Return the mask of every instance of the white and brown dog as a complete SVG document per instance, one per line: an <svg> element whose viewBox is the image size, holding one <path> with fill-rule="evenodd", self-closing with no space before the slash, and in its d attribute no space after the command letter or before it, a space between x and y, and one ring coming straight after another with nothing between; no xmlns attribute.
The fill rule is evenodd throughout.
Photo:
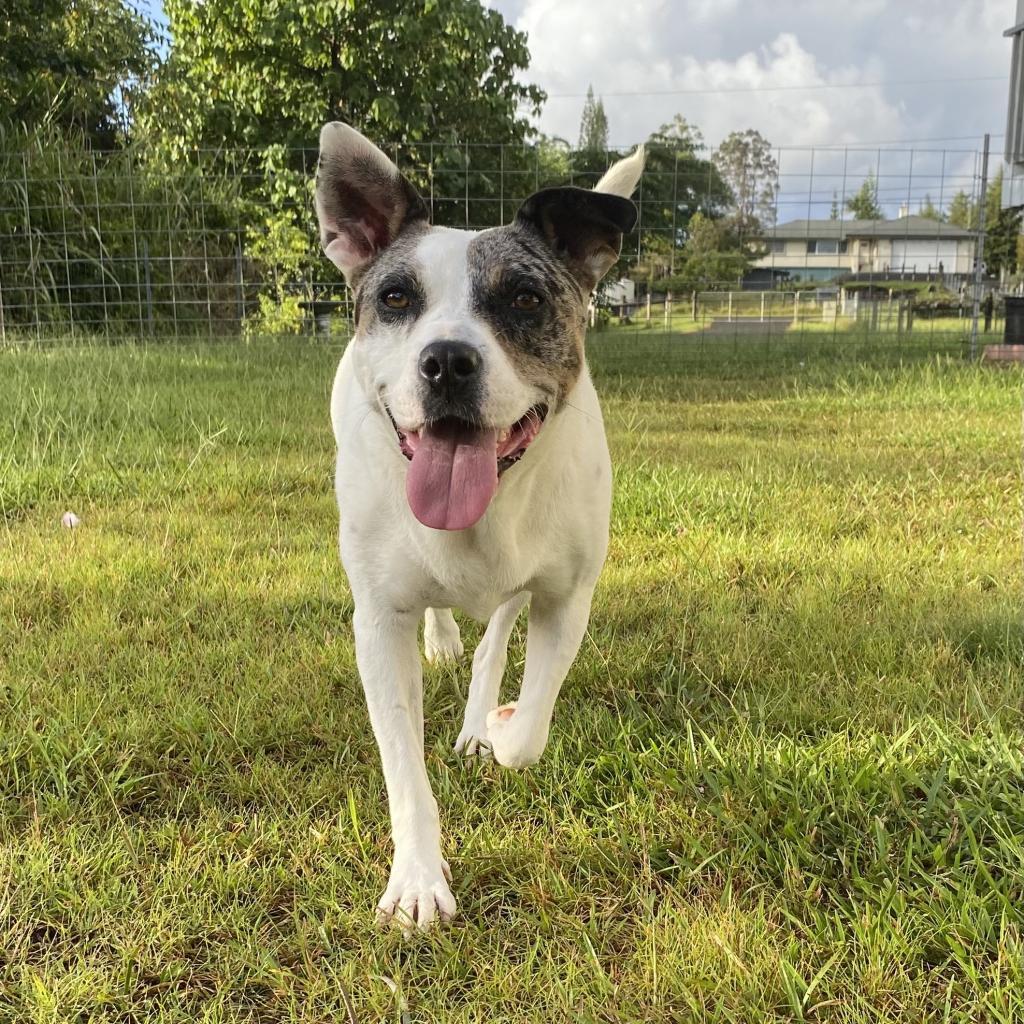
<svg viewBox="0 0 1024 1024"><path fill-rule="evenodd" d="M335 377L330 410L337 443L336 492L340 510L339 547L353 595L356 656L387 785L395 851L390 880L379 905L380 916L423 928L455 912L448 865L442 854L439 816L425 768L421 668L417 644L418 621L425 615L424 642L428 659L458 658L463 650L452 606L488 624L475 655L464 721L454 749L465 756L491 754L504 766L520 768L536 762L546 746L555 699L585 635L593 590L606 555L612 476L599 403L583 357L588 297L616 259L637 214L631 196L643 168L642 150L613 166L594 189L548 188L527 199L510 225L479 232L430 227L425 202L384 153L349 126L332 122L321 130L316 205L324 252L342 271L355 296L355 330ZM509 636L520 610L530 604L525 672L518 702L497 706Z"/></svg>

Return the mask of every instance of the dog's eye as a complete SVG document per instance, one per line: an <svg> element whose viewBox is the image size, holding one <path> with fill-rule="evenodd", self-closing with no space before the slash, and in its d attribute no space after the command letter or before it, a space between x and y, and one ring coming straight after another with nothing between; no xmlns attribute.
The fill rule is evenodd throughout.
<svg viewBox="0 0 1024 1024"><path fill-rule="evenodd" d="M539 295L530 291L525 290L517 293L514 298L512 304L513 308L519 311L531 312L538 309L542 301Z"/></svg>
<svg viewBox="0 0 1024 1024"><path fill-rule="evenodd" d="M392 288L383 292L380 298L382 303L390 309L395 310L404 310L408 308L410 304L410 298L406 292L397 288Z"/></svg>

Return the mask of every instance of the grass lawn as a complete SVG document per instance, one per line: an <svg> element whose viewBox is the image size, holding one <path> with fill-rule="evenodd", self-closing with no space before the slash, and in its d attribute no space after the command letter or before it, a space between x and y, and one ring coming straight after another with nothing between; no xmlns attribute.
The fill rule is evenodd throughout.
<svg viewBox="0 0 1024 1024"><path fill-rule="evenodd" d="M658 316L647 323L642 316L627 324L614 323L591 332L591 348L608 348L625 372L636 372L633 346L620 344L628 338L649 349L653 342L663 342L657 370L707 367L716 374L723 359L738 364L734 369L744 368L762 373L767 365L777 370L780 359L795 364L797 360L856 362L897 364L937 355L966 356L969 350L970 322L951 319L915 320L912 332L898 332L895 323L873 330L865 323L849 318L826 321L816 318L802 318L795 322L760 325L754 317L738 317L733 323L702 316L694 320L687 314L673 315L668 324ZM987 345L1003 343L1002 325L996 331L979 331L978 353Z"/></svg>
<svg viewBox="0 0 1024 1024"><path fill-rule="evenodd" d="M460 916L451 926L409 942L370 923L390 862L384 789L353 660L350 598L335 554L327 396L339 349L305 342L90 346L0 351L0 879L0 1021L32 1022L401 1021L471 1022L813 1021L1016 1021L1024 1017L1024 752L1019 373L927 359L903 368L836 359L832 369L793 360L748 365L708 346L691 369L655 374L669 341L647 338L629 356L605 338L593 346L617 473L612 545L583 650L563 690L545 759L523 774L453 756L470 666L425 672L428 768L438 797ZM521 629L513 640L506 684L514 690L524 655ZM59 526L66 508L82 517L75 531Z"/></svg>

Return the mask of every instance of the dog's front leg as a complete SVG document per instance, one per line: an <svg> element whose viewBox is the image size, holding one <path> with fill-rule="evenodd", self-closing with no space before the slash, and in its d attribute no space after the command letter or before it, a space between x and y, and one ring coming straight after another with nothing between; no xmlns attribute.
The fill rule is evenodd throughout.
<svg viewBox="0 0 1024 1024"><path fill-rule="evenodd" d="M510 635L522 608L529 601L529 593L523 592L513 597L494 612L474 656L471 682L462 727L454 748L456 752L471 756L475 754L490 755L487 733L487 717L498 702L501 684L507 661L507 649Z"/></svg>
<svg viewBox="0 0 1024 1024"><path fill-rule="evenodd" d="M448 884L448 866L441 854L438 808L428 781L424 759L421 670L417 644L418 616L357 602L354 620L357 663L365 691L370 718L380 752L389 804L395 855L389 882L377 909L382 920L394 918L404 929L427 928L439 914L443 919L455 914L455 901Z"/></svg>
<svg viewBox="0 0 1024 1024"><path fill-rule="evenodd" d="M492 710L487 717L487 734L494 758L505 767L521 768L535 763L542 754L548 739L551 717L560 688L577 654L587 627L593 588L591 584L576 590L567 598L555 599L534 593L530 606L524 679L518 701Z"/></svg>

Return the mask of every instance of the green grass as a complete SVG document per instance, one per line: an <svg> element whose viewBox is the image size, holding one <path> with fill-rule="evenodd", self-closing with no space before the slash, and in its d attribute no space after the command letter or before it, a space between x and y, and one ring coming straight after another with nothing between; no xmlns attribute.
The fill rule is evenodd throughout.
<svg viewBox="0 0 1024 1024"><path fill-rule="evenodd" d="M591 364L602 373L637 378L678 374L716 378L723 374L747 380L777 379L786 373L805 380L870 368L880 370L931 362L940 357L952 357L959 361L969 352L969 338L966 330L937 328L920 321L910 334L891 331L871 331L860 325L801 322L790 327L754 333L739 326L722 334L700 333L702 325L691 322L682 329L665 330L661 323L614 326L593 332L588 342ZM1002 341L1003 336L992 333L979 336L979 348Z"/></svg>
<svg viewBox="0 0 1024 1024"><path fill-rule="evenodd" d="M385 885L389 848L383 785L352 656L350 598L335 554L327 396L338 350L308 343L85 346L0 351L0 793L0 1021L347 1021L346 998L361 1023L401 1019L391 979L417 1022L845 1021L1018 1021L1024 1014L1024 634L1020 618L1020 373L924 358L906 367L852 362L743 361L741 350L705 349L701 360L657 376L657 338L624 356L605 336L593 345L617 472L612 544L584 647L564 689L545 759L526 774L457 760L452 753L470 668L426 671L427 751L461 915L450 927L411 941L372 927L371 908ZM506 685L513 690L523 662L523 631L514 636ZM65 508L83 519L74 532L59 527Z"/></svg>

